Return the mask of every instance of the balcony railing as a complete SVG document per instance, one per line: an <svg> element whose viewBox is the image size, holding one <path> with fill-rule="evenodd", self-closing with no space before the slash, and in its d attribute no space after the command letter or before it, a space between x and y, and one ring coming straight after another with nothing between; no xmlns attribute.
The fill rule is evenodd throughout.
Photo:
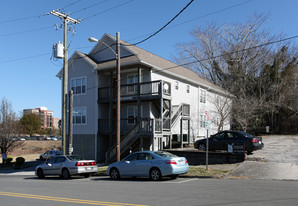
<svg viewBox="0 0 298 206"><path fill-rule="evenodd" d="M116 132L116 119L99 119L98 122L98 128L99 132ZM135 118L126 118L120 120L120 130L122 133L126 133L132 129L136 124L137 123L137 119ZM140 126L139 131L142 132L146 133L147 132L153 132L153 119L147 118L142 118L140 121L139 128Z"/></svg>
<svg viewBox="0 0 298 206"><path fill-rule="evenodd" d="M160 81L156 81L139 83L121 85L120 92L120 96L123 97L131 97L140 95L140 97L149 96L158 96L163 94L164 95L170 96L171 94L171 84L168 82L164 82L166 81L158 80ZM103 88L98 88L98 99L101 101L106 101L110 99L111 98L116 98L117 94L116 92L116 88L108 87L101 87Z"/></svg>

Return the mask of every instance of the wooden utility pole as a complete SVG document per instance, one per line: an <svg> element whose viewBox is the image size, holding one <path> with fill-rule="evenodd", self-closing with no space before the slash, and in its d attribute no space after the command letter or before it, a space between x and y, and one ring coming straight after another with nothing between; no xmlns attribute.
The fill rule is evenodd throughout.
<svg viewBox="0 0 298 206"><path fill-rule="evenodd" d="M117 129L116 133L117 139L117 161L120 161L120 32L117 32L116 35L117 52L116 56L117 60Z"/></svg>
<svg viewBox="0 0 298 206"><path fill-rule="evenodd" d="M71 155L72 155L73 151L73 90L70 90L69 93L69 116L68 133L69 145L69 149L68 154Z"/></svg>
<svg viewBox="0 0 298 206"><path fill-rule="evenodd" d="M67 106L66 102L67 98L68 82L68 61L67 42L67 23L70 22L74 24L77 24L81 22L78 20L76 20L70 17L66 14L61 13L57 11L54 10L49 13L63 19L64 27L64 58L63 75L63 79L62 98L62 142L63 154L66 155L66 116Z"/></svg>

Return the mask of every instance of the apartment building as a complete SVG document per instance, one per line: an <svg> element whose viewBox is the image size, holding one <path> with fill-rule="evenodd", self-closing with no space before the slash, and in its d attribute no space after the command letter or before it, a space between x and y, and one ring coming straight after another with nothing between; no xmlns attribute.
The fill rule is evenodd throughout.
<svg viewBox="0 0 298 206"><path fill-rule="evenodd" d="M229 94L221 88L202 78L196 73L165 59L121 40L120 52L121 56L120 93L121 98L120 115L120 127L121 139L120 148L122 157L131 151L144 150L160 150L166 147L170 148L174 146L183 147L183 145L191 143L197 138L205 137L208 129L209 134L217 132L219 122L223 122L222 129L230 129L230 119L228 118L222 121L216 104L221 104L229 99ZM105 33L101 39L88 54L77 51L69 58L68 85L68 90L73 90L73 140L74 154L88 158L95 159L99 162L111 162L116 160L116 82L116 67L115 54L116 48L115 37ZM56 76L62 78L62 69Z"/></svg>
<svg viewBox="0 0 298 206"><path fill-rule="evenodd" d="M37 107L39 108L29 109L24 109L23 112L24 115L33 113L34 114L38 115L42 123L42 126L40 126L44 129L49 128L58 128L58 121L59 121L56 117L54 120L53 113L53 112L49 110L45 107Z"/></svg>

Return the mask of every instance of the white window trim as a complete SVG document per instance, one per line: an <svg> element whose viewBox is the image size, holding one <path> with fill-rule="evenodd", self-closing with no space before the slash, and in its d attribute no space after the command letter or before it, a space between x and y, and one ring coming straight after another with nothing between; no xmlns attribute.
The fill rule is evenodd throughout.
<svg viewBox="0 0 298 206"><path fill-rule="evenodd" d="M207 91L203 89L200 89L200 103L206 103L207 93Z"/></svg>
<svg viewBox="0 0 298 206"><path fill-rule="evenodd" d="M71 78L70 84L72 84L70 86L72 90L73 86L72 83L74 79L75 83L77 79L83 79L84 77L85 81L85 93L82 93L82 86L84 85L81 85L81 93L77 94L79 93L76 93L76 91L73 91L73 95L83 95L87 94L87 77L85 76L81 76L83 77L79 77ZM76 87L77 86L73 87L76 88Z"/></svg>
<svg viewBox="0 0 298 206"><path fill-rule="evenodd" d="M138 106L134 105L130 105L132 106L127 106L127 117L128 121L127 119L127 124L135 124L136 123L134 120L134 123L129 123L129 115L130 117L129 112L129 108L132 108L133 106L134 110L134 118L135 120L138 116ZM141 104L141 117L140 118L144 117L143 116L143 107Z"/></svg>
<svg viewBox="0 0 298 206"><path fill-rule="evenodd" d="M175 81L175 89L178 90L179 90L179 82L177 81Z"/></svg>
<svg viewBox="0 0 298 206"><path fill-rule="evenodd" d="M86 125L87 123L87 107L74 107L73 110L73 117L74 119L73 124L76 125ZM76 123L75 118L77 115L76 110L78 110L79 109L85 109L85 114L86 112L85 117L85 123ZM81 115L81 119L83 115L81 113L80 117Z"/></svg>

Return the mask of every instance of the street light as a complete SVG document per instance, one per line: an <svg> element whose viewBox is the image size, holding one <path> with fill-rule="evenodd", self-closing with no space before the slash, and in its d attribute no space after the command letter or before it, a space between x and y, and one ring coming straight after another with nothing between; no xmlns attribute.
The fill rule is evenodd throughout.
<svg viewBox="0 0 298 206"><path fill-rule="evenodd" d="M120 161L120 32L117 32L116 35L116 52L108 45L104 42L93 37L90 37L88 40L91 42L100 42L102 43L110 49L112 50L112 51L116 56L117 77L117 128L116 132L117 144L116 150L117 148L117 161Z"/></svg>

